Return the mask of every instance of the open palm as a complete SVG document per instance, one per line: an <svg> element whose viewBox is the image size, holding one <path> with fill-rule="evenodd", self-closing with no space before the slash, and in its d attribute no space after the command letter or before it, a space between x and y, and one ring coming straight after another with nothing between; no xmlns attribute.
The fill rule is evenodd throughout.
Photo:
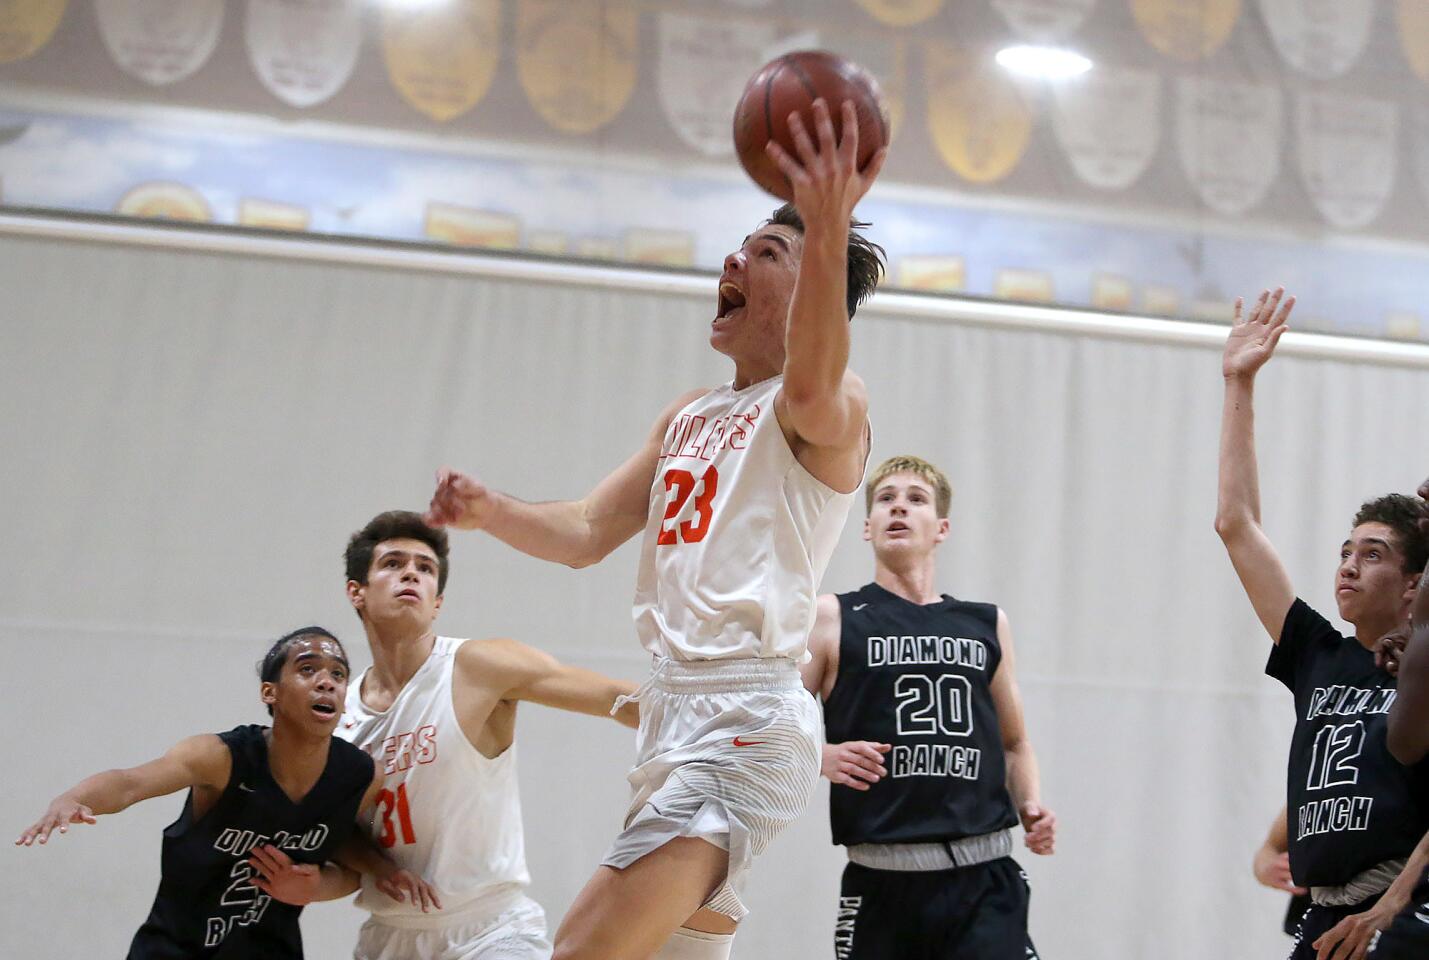
<svg viewBox="0 0 1429 960"><path fill-rule="evenodd" d="M1248 315L1243 317L1243 299L1237 298L1233 324L1223 355L1223 376L1228 379L1253 377L1272 355L1281 337L1288 329L1287 322L1296 301L1293 296L1283 299L1284 288L1278 288L1273 292L1263 291Z"/></svg>

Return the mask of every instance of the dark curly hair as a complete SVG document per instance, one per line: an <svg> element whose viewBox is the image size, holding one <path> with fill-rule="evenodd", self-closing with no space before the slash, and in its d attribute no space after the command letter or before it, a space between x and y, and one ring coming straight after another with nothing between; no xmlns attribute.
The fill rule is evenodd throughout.
<svg viewBox="0 0 1429 960"><path fill-rule="evenodd" d="M1429 517L1429 508L1423 500L1400 494L1390 494L1364 503L1355 516L1353 526L1374 522L1382 523L1391 528L1396 537L1398 547L1404 555L1404 571L1410 573L1422 572L1429 563L1429 538L1419 526L1419 521Z"/></svg>
<svg viewBox="0 0 1429 960"><path fill-rule="evenodd" d="M885 271L886 252L883 247L867 239L859 231L871 225L855 219L850 222L847 251L848 262L846 304L848 316L852 319L858 306L871 296ZM792 203L787 203L776 209L766 224L786 226L802 235L805 231L805 224Z"/></svg>
<svg viewBox="0 0 1429 960"><path fill-rule="evenodd" d="M311 625L290 632L277 639L257 666L258 674L262 682L277 682L292 647L297 640L312 637L319 637L331 640L337 647L344 667L349 667L346 652L340 640L331 632L321 626ZM268 715L273 716L272 705L267 705Z"/></svg>
<svg viewBox="0 0 1429 960"><path fill-rule="evenodd" d="M382 542L395 539L413 539L424 543L434 551L438 560L438 596L443 593L449 570L449 543L446 531L426 525L421 515L410 511L393 510L377 515L349 539L344 555L347 580L363 584L367 583L375 549Z"/></svg>

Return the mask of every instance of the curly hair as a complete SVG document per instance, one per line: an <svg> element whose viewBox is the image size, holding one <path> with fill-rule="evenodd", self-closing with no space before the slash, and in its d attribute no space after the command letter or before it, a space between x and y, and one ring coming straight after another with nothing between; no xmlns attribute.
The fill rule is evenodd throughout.
<svg viewBox="0 0 1429 960"><path fill-rule="evenodd" d="M1397 541L1396 545L1404 556L1404 570L1409 573L1422 572L1429 563L1429 538L1420 528L1419 521L1429 517L1429 507L1420 499L1400 494L1390 494L1364 503L1354 518L1353 527L1372 522L1381 523L1391 528Z"/></svg>
<svg viewBox="0 0 1429 960"><path fill-rule="evenodd" d="M848 262L846 304L848 316L852 319L858 306L871 296L885 272L886 253L883 247L867 239L859 231L866 228L871 224L854 219L850 221L847 251ZM801 235L805 232L805 224L792 203L787 203L777 208L765 225L778 225L791 228Z"/></svg>
<svg viewBox="0 0 1429 960"><path fill-rule="evenodd" d="M344 555L347 580L367 584L375 548L382 542L395 539L413 539L424 543L434 551L438 560L438 595L443 593L449 570L449 540L445 530L431 527L424 522L421 515L410 511L393 510L377 515L349 539Z"/></svg>

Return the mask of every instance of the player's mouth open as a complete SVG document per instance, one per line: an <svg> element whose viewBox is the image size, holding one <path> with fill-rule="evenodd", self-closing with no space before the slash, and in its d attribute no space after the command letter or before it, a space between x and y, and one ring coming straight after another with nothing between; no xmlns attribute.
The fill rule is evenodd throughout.
<svg viewBox="0 0 1429 960"><path fill-rule="evenodd" d="M312 710L319 718L326 720L333 719L337 716L337 712L335 704L325 701L317 701L312 706Z"/></svg>
<svg viewBox="0 0 1429 960"><path fill-rule="evenodd" d="M718 311L716 319L726 319L733 311L745 306L746 300L744 292L731 282L721 282L719 289L719 298Z"/></svg>

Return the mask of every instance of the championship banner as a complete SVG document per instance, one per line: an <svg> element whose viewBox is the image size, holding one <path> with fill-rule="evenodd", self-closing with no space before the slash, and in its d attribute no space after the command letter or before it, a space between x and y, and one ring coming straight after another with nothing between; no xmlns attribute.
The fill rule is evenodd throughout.
<svg viewBox="0 0 1429 960"><path fill-rule="evenodd" d="M122 196L116 207L116 212L122 215L147 218L197 222L210 222L213 218L209 205L202 195L192 188L178 183L159 182L139 185Z"/></svg>
<svg viewBox="0 0 1429 960"><path fill-rule="evenodd" d="M872 16L881 22L896 27L904 27L924 22L937 14L943 6L943 0L856 0L859 4Z"/></svg>
<svg viewBox="0 0 1429 960"><path fill-rule="evenodd" d="M238 224L245 226L274 230L297 231L304 231L308 228L311 218L307 208L295 205L253 198L244 198L240 200L238 211Z"/></svg>
<svg viewBox="0 0 1429 960"><path fill-rule="evenodd" d="M1284 120L1283 96L1278 86L1217 79L1205 76L1183 76L1177 80L1176 141L1181 167L1203 202L1211 209L1226 216L1240 215L1260 202L1279 173L1282 152Z"/></svg>
<svg viewBox="0 0 1429 960"><path fill-rule="evenodd" d="M634 9L597 0L517 0L517 62L521 85L534 109L551 127L569 134L588 134L610 122L624 107L634 89L638 67L638 13ZM735 101L730 102L731 117Z"/></svg>
<svg viewBox="0 0 1429 960"><path fill-rule="evenodd" d="M1303 181L1317 209L1329 223L1344 230L1366 226L1378 216L1395 184L1399 112L1394 104L1367 98L1343 95L1299 93L1295 113L1298 154Z"/></svg>
<svg viewBox="0 0 1429 960"><path fill-rule="evenodd" d="M1026 99L1008 75L989 58L949 44L933 41L925 47L924 58L929 130L942 159L956 174L973 183L990 184L1005 178L1020 162L1032 132L1032 114Z"/></svg>
<svg viewBox="0 0 1429 960"><path fill-rule="evenodd" d="M346 83L355 66L361 45L364 12L362 0L249 0L245 33L248 55L255 71L266 88L282 101L298 108L310 107L329 99Z"/></svg>
<svg viewBox="0 0 1429 960"><path fill-rule="evenodd" d="M1024 39L1040 43L1060 41L1068 37L1080 28L1096 5L1097 0L992 0L992 4L1018 36Z"/></svg>
<svg viewBox="0 0 1429 960"><path fill-rule="evenodd" d="M431 240L458 246L505 250L518 249L520 240L521 222L510 214L476 209L448 203L430 202L427 206L424 221L424 235Z"/></svg>
<svg viewBox="0 0 1429 960"><path fill-rule="evenodd" d="M1429 0L1398 0L1396 20L1402 48L1411 67L1419 77L1429 83Z"/></svg>
<svg viewBox="0 0 1429 960"><path fill-rule="evenodd" d="M1155 154L1160 138L1161 77L1150 70L1099 65L1095 70L1053 88L1053 127L1058 141L1080 180L1106 190L1126 189L1142 175Z"/></svg>
<svg viewBox="0 0 1429 960"><path fill-rule="evenodd" d="M382 24L383 52L389 79L403 99L419 111L438 122L446 122L471 110L487 94L500 59L500 0L453 0L432 6L403 9L390 6L384 10Z"/></svg>
<svg viewBox="0 0 1429 960"><path fill-rule="evenodd" d="M1284 60L1303 73L1320 78L1338 77L1349 70L1361 56L1368 40L1374 17L1374 0L1259 0L1263 18L1276 49Z"/></svg>
<svg viewBox="0 0 1429 960"><path fill-rule="evenodd" d="M709 157L722 157L734 154L731 126L734 112L748 78L770 58L768 52L777 37L777 26L763 21L696 14L664 13L659 15L657 85L660 102L668 120L685 143Z"/></svg>
<svg viewBox="0 0 1429 960"><path fill-rule="evenodd" d="M68 0L0 0L0 63L14 62L27 58L45 46L52 38L65 13Z"/></svg>
<svg viewBox="0 0 1429 960"><path fill-rule="evenodd" d="M1132 12L1142 34L1151 45L1165 56L1185 62L1193 62L1207 58L1221 47L1230 35L1240 15L1240 0L1131 0Z"/></svg>
<svg viewBox="0 0 1429 960"><path fill-rule="evenodd" d="M102 38L113 60L125 72L155 86L171 84L190 76L206 63L217 43L224 16L223 0L95 0L95 9Z"/></svg>

